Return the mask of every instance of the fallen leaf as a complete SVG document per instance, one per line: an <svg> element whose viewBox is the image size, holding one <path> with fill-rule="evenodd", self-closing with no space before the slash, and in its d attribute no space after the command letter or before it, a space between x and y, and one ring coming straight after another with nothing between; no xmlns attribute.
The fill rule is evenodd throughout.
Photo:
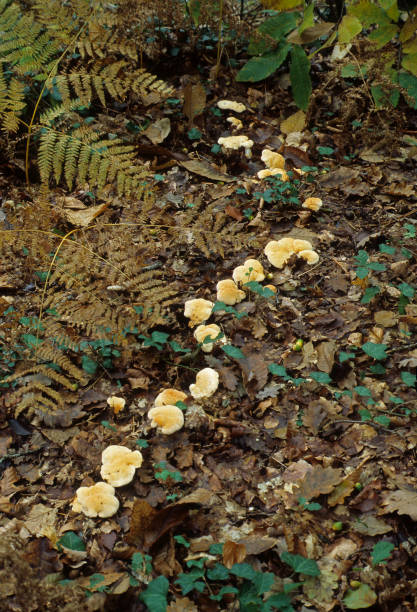
<svg viewBox="0 0 417 612"><path fill-rule="evenodd" d="M223 560L223 564L229 569L236 563L242 563L246 557L246 547L242 544L238 544L232 541L227 541L224 543L222 556Z"/></svg>
<svg viewBox="0 0 417 612"><path fill-rule="evenodd" d="M342 469L329 467L324 468L319 465L315 465L306 475L304 479L298 484L298 489L296 490L297 496L301 496L308 500L317 496L330 493L340 481L342 472Z"/></svg>
<svg viewBox="0 0 417 612"><path fill-rule="evenodd" d="M353 590L349 590L343 600L344 605L349 609L361 609L370 607L377 601L377 596L375 592L366 584L362 583L358 589Z"/></svg>
<svg viewBox="0 0 417 612"><path fill-rule="evenodd" d="M386 507L383 513L392 512L398 512L398 514L405 514L409 516L414 520L417 520L417 491L404 489L399 489L399 490L391 492L384 496L382 503Z"/></svg>
<svg viewBox="0 0 417 612"><path fill-rule="evenodd" d="M227 215L233 218L238 221L242 221L243 216L242 212L237 208L233 206L229 205L227 205L224 211Z"/></svg>
<svg viewBox="0 0 417 612"><path fill-rule="evenodd" d="M384 327L391 327L395 325L397 321L397 318L394 312L383 310L381 310L374 313L374 317L375 323Z"/></svg>
<svg viewBox="0 0 417 612"><path fill-rule="evenodd" d="M206 92L204 86L200 83L193 84L189 81L184 90L184 102L183 111L191 124L194 118L199 115L204 111L206 103Z"/></svg>
<svg viewBox="0 0 417 612"><path fill-rule="evenodd" d="M203 159L190 159L192 160L180 161L177 162L189 171L212 180L216 180L226 182L231 182L236 180L235 178L218 171L216 168Z"/></svg>
<svg viewBox="0 0 417 612"><path fill-rule="evenodd" d="M281 132L287 135L293 132L301 132L304 128L306 124L306 114L301 109L295 113L289 116L288 118L281 122L280 127Z"/></svg>
<svg viewBox="0 0 417 612"><path fill-rule="evenodd" d="M170 133L171 129L170 119L167 116L161 119L148 126L148 128L142 132L153 144L157 145L164 141Z"/></svg>
<svg viewBox="0 0 417 612"><path fill-rule="evenodd" d="M49 505L39 504L35 504L31 509L25 521L24 525L31 534L37 537L48 536L56 524L57 516L57 509L52 507Z"/></svg>
<svg viewBox="0 0 417 612"><path fill-rule="evenodd" d="M356 531L362 534L370 536L382 535L391 531L392 531L392 527L383 521L372 515L364 515L357 518L351 523L351 527Z"/></svg>
<svg viewBox="0 0 417 612"><path fill-rule="evenodd" d="M110 202L104 203L99 205L87 207L81 201L82 207L78 206L80 201L73 198L65 197L60 200L68 201L64 203L64 208L62 208L62 212L67 221L76 226L85 227L89 226L93 220L109 207ZM74 201L78 203L75 206ZM71 203L68 202L69 199Z"/></svg>
<svg viewBox="0 0 417 612"><path fill-rule="evenodd" d="M335 342L331 340L332 341L322 342L317 345L316 349L317 355L317 366L318 370L325 372L329 374L333 368L334 362L334 355L337 349L337 346Z"/></svg>

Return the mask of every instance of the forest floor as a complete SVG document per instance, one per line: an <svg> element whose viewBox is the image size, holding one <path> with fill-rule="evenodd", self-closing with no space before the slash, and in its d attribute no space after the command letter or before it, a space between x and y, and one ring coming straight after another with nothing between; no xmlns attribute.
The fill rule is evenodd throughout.
<svg viewBox="0 0 417 612"><path fill-rule="evenodd" d="M161 253L168 281L179 272L190 280L174 309L176 322L169 336L184 352L169 349L162 328L122 368L116 357L112 368L102 368L89 386L78 390L78 415L66 426L49 426L4 407L0 435L0 507L1 557L0 610L68 610L183 611L259 610L336 611L362 609L402 612L417 610L417 479L416 475L417 419L417 306L415 300L417 281L417 122L410 107L377 111L363 90L354 97L347 84L323 79L316 87L307 115L296 109L286 88L238 85L222 76L202 94L196 79L177 89L168 103L126 110L110 119L115 133L119 122L147 123L147 134L138 133L139 153L150 166L152 183L159 204L172 219L197 203L203 207L214 203L260 243L260 248L240 247L210 259L185 241L183 251ZM259 259L277 293L271 299L257 286L233 309L215 311L208 322L218 324L234 351L217 344L211 354L198 350L182 308L185 301L196 297L216 301L216 284L249 258ZM77 488L100 481L101 452L109 445L122 445L142 452L144 460L131 483L115 491L121 507L112 518L89 518L71 509ZM185 427L170 436L151 428L146 415L159 391L169 386L187 392L199 369L213 367L220 375L220 388L207 400L184 400ZM266 243L288 236L310 241L320 260L312 266L293 256L283 269L274 268L262 253ZM18 169L11 164L0 167L2 201L30 201L37 187L26 188ZM231 115L243 121L242 132L255 142L249 160L241 149L225 155L216 144L219 137L231 133L226 118ZM284 155L289 182L258 180L262 152L267 147ZM24 308L28 295L43 288L36 280L29 292L9 270L0 292L4 307ZM218 110L218 99L235 100L247 108L242 114ZM115 414L106 401L113 394L127 400L124 409ZM300 206L308 196L321 198L323 205L316 213ZM180 156L195 159L192 171L177 162ZM85 189L64 195L88 202ZM187 106L194 121L183 116ZM124 204L115 201L112 213Z"/></svg>

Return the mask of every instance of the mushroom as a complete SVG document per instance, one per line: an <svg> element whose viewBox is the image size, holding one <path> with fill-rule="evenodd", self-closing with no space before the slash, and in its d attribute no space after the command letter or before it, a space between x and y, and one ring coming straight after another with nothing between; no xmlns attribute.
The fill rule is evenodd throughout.
<svg viewBox="0 0 417 612"><path fill-rule="evenodd" d="M268 260L274 267L281 268L288 262L291 256L294 252L293 243L293 239L289 238L285 238L278 241L271 241L265 246L264 252Z"/></svg>
<svg viewBox="0 0 417 612"><path fill-rule="evenodd" d="M190 385L189 389L191 394L194 399L200 399L212 396L218 388L219 382L219 375L217 371L211 368L207 367L197 373L196 378L196 383Z"/></svg>
<svg viewBox="0 0 417 612"><path fill-rule="evenodd" d="M247 158L251 158L251 150L254 144L255 143L245 135L234 135L236 136L222 137L218 138L218 144L220 144L224 150L228 151L233 150L237 150L243 147L245 150L245 154Z"/></svg>
<svg viewBox="0 0 417 612"><path fill-rule="evenodd" d="M238 131L243 128L243 124L241 120L232 116L231 116L227 118L226 121L231 124L232 128L236 131Z"/></svg>
<svg viewBox="0 0 417 612"><path fill-rule="evenodd" d="M160 392L157 396L154 401L154 406L159 407L165 405L175 405L179 401L183 402L187 398L187 394L181 391L176 390L172 388L168 388Z"/></svg>
<svg viewBox="0 0 417 612"><path fill-rule="evenodd" d="M289 179L288 175L285 170L278 168L274 168L268 169L269 168L258 171L257 175L259 179L263 179L268 177L273 176L279 175L281 180L284 182L288 181Z"/></svg>
<svg viewBox="0 0 417 612"><path fill-rule="evenodd" d="M111 445L104 450L102 454L102 465L100 473L102 478L114 487L118 487L123 486L131 482L134 476L136 468L138 468L142 465L143 459L142 455L139 450L133 451L126 447L117 445Z"/></svg>
<svg viewBox="0 0 417 612"><path fill-rule="evenodd" d="M93 518L98 516L102 518L107 518L113 516L117 511L119 507L119 500L114 496L115 491L114 487L105 482L99 482L94 485L89 487L79 487L76 492L76 497L72 504L73 511L83 513L87 516Z"/></svg>
<svg viewBox="0 0 417 612"><path fill-rule="evenodd" d="M309 241L305 240L298 239L294 239L293 242L293 249L295 253L298 253L305 250L311 250L313 249L312 245Z"/></svg>
<svg viewBox="0 0 417 612"><path fill-rule="evenodd" d="M261 160L264 162L268 169L285 169L285 161L284 157L280 154L272 151L268 149L263 149L261 156Z"/></svg>
<svg viewBox="0 0 417 612"><path fill-rule="evenodd" d="M210 317L214 304L213 302L200 298L187 300L184 305L184 316L190 319L189 326L193 327L206 321Z"/></svg>
<svg viewBox="0 0 417 612"><path fill-rule="evenodd" d="M269 284L264 286L266 287L264 288L267 288L273 292L273 293L277 293L277 288L273 285Z"/></svg>
<svg viewBox="0 0 417 612"><path fill-rule="evenodd" d="M319 257L318 253L312 250L306 249L308 250L303 250L297 253L297 256L303 258L309 265L313 265L319 261Z"/></svg>
<svg viewBox="0 0 417 612"><path fill-rule="evenodd" d="M113 410L115 414L118 414L124 407L126 403L125 399L116 396L112 396L107 399L107 403Z"/></svg>
<svg viewBox="0 0 417 612"><path fill-rule="evenodd" d="M217 291L217 300L226 304L227 305L234 305L242 301L246 296L245 292L239 289L234 280L230 279L226 279L218 282L216 287Z"/></svg>
<svg viewBox="0 0 417 612"><path fill-rule="evenodd" d="M262 264L255 259L249 259L244 262L244 264L235 268L233 272L233 280L237 283L244 283L252 281L260 282L264 280L265 276Z"/></svg>
<svg viewBox="0 0 417 612"><path fill-rule="evenodd" d="M303 208L306 208L316 212L317 211L321 208L322 204L322 200L320 198L310 197L306 199L305 200L302 205Z"/></svg>
<svg viewBox="0 0 417 612"><path fill-rule="evenodd" d="M151 420L151 427L158 427L163 434L169 435L175 433L183 427L184 423L184 418L182 410L176 406L167 404L162 406L157 406L149 410L148 416Z"/></svg>
<svg viewBox="0 0 417 612"><path fill-rule="evenodd" d="M214 342L209 342L203 343L206 338L214 339L218 337L221 332L220 327L216 324L210 324L208 325L202 325L198 326L194 332L194 337L197 341L197 342L202 344L202 348L203 352L209 353L213 350Z"/></svg>
<svg viewBox="0 0 417 612"><path fill-rule="evenodd" d="M244 112L246 109L245 104L234 101L226 100L219 100L217 103L218 108L222 110L231 110L240 113Z"/></svg>

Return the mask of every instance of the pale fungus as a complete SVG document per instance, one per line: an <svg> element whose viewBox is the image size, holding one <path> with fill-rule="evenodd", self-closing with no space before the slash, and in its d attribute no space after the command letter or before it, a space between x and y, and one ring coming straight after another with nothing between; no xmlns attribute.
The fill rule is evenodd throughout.
<svg viewBox="0 0 417 612"><path fill-rule="evenodd" d="M227 305L234 305L240 302L244 299L246 295L244 291L240 290L237 286L234 280L230 279L225 279L227 280L222 280L217 283L217 300Z"/></svg>
<svg viewBox="0 0 417 612"><path fill-rule="evenodd" d="M261 156L261 160L264 162L268 169L285 169L285 161L284 157L280 154L272 151L268 149L263 149Z"/></svg>
<svg viewBox="0 0 417 612"><path fill-rule="evenodd" d="M111 445L104 450L102 454L102 465L100 473L102 478L114 487L118 487L123 486L131 482L135 474L135 470L141 466L143 461L142 455L139 450L133 451L126 447L117 445Z"/></svg>
<svg viewBox="0 0 417 612"><path fill-rule="evenodd" d="M115 414L118 414L124 407L126 403L125 399L116 396L112 396L107 399L107 403L113 410Z"/></svg>
<svg viewBox="0 0 417 612"><path fill-rule="evenodd" d="M243 128L243 124L241 120L232 116L231 116L227 118L226 121L231 124L232 128L236 131L238 131Z"/></svg>
<svg viewBox="0 0 417 612"><path fill-rule="evenodd" d="M297 256L302 258L308 263L306 264L312 265L318 262L319 261L319 257L318 253L312 250L306 249L308 250L303 250L297 253Z"/></svg>
<svg viewBox="0 0 417 612"><path fill-rule="evenodd" d="M254 144L255 143L245 135L234 135L236 136L222 137L218 138L218 144L222 146L222 147L226 152L232 150L237 150L240 148L244 148L246 157L251 158L251 150Z"/></svg>
<svg viewBox="0 0 417 612"><path fill-rule="evenodd" d="M168 388L160 392L157 396L154 401L154 406L157 407L165 405L174 405L179 401L183 402L187 398L187 394L181 391L176 390L172 388Z"/></svg>
<svg viewBox="0 0 417 612"><path fill-rule="evenodd" d="M206 321L210 317L214 304L213 302L200 298L187 300L184 305L184 316L190 319L189 326L193 327L202 323Z"/></svg>
<svg viewBox="0 0 417 612"><path fill-rule="evenodd" d="M287 174L285 170L278 168L270 168L272 169L266 168L268 169L264 169L257 172L257 177L262 180L263 179L272 176L279 176L282 181L285 182L289 180L288 174Z"/></svg>
<svg viewBox="0 0 417 612"><path fill-rule="evenodd" d="M294 239L293 242L293 249L295 253L298 253L305 250L313 250L312 244L309 241L305 240L298 239Z"/></svg>
<svg viewBox="0 0 417 612"><path fill-rule="evenodd" d="M310 197L303 202L302 207L305 208L309 209L316 212L317 211L322 207L322 201L320 198Z"/></svg>
<svg viewBox="0 0 417 612"><path fill-rule="evenodd" d="M196 378L196 383L190 385L189 389L191 394L194 399L200 399L209 397L213 395L216 391L218 387L219 383L219 375L217 371L211 368L207 367L197 373Z"/></svg>
<svg viewBox="0 0 417 612"><path fill-rule="evenodd" d="M79 487L76 492L76 497L72 504L73 511L83 513L87 516L93 518L98 516L102 518L108 518L114 515L117 511L119 507L119 500L114 496L115 490L113 486L105 482L99 482L94 485L89 487Z"/></svg>
<svg viewBox="0 0 417 612"><path fill-rule="evenodd" d="M207 325L202 325L198 326L194 332L194 337L197 341L197 342L202 344L201 349L202 347L203 352L209 353L213 350L214 342L203 342L207 338L213 340L218 337L221 332L221 330L219 326L215 324L211 324Z"/></svg>
<svg viewBox="0 0 417 612"><path fill-rule="evenodd" d="M232 275L235 283L246 283L252 281L260 282L264 280L265 276L262 264L258 261L254 259L249 259L244 262L244 264L235 268Z"/></svg>
<svg viewBox="0 0 417 612"><path fill-rule="evenodd" d="M228 100L219 100L217 103L218 108L222 110L231 110L235 112L240 113L244 112L246 109L245 104L234 101Z"/></svg>
<svg viewBox="0 0 417 612"><path fill-rule="evenodd" d="M278 268L282 268L289 260L294 251L292 246L293 240L289 238L285 238L278 241L271 241L265 246L264 252L268 260L274 267Z"/></svg>
<svg viewBox="0 0 417 612"><path fill-rule="evenodd" d="M268 284L269 285L265 285L265 289L266 288L270 290L274 293L277 293L277 289L274 285Z"/></svg>
<svg viewBox="0 0 417 612"><path fill-rule="evenodd" d="M149 410L148 416L151 420L151 427L158 427L163 434L168 435L175 433L183 427L184 423L184 415L179 407L172 405L164 405L162 406L157 406Z"/></svg>

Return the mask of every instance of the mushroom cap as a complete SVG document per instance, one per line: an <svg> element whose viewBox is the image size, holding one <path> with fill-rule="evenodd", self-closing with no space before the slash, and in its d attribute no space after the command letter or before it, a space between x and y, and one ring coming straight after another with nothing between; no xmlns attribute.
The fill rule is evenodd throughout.
<svg viewBox="0 0 417 612"><path fill-rule="evenodd" d="M184 316L190 319L189 326L193 327L206 321L210 317L214 304L213 302L201 298L197 298L186 301L184 305Z"/></svg>
<svg viewBox="0 0 417 612"><path fill-rule="evenodd" d="M107 403L113 410L115 414L118 414L124 407L126 403L126 400L120 397L114 396L112 396L107 399Z"/></svg>
<svg viewBox="0 0 417 612"><path fill-rule="evenodd" d="M237 283L244 283L252 281L260 282L264 280L265 276L262 264L258 260L254 259L249 259L241 266L236 267L233 272L233 280Z"/></svg>
<svg viewBox="0 0 417 612"><path fill-rule="evenodd" d="M268 260L274 267L281 268L287 263L294 251L292 247L293 239L289 238L284 238L279 241L271 241L265 246L264 252Z"/></svg>
<svg viewBox="0 0 417 612"><path fill-rule="evenodd" d="M151 420L151 427L158 427L163 434L169 435L174 433L182 428L184 424L184 415L180 408L176 406L167 404L162 406L157 406L149 410L148 416Z"/></svg>
<svg viewBox="0 0 417 612"><path fill-rule="evenodd" d="M176 390L172 388L167 388L169 389L162 390L157 396L154 401L154 406L157 407L165 405L175 405L179 401L183 401L187 398L187 394L181 391Z"/></svg>
<svg viewBox="0 0 417 612"><path fill-rule="evenodd" d="M268 169L264 169L257 172L257 177L262 180L263 179L268 177L271 176L279 175L282 181L288 181L289 179L288 175L285 170L278 168L266 168Z"/></svg>
<svg viewBox="0 0 417 612"><path fill-rule="evenodd" d="M264 286L266 287L264 288L267 288L274 292L275 293L277 293L277 288L273 285L269 284Z"/></svg>
<svg viewBox="0 0 417 612"><path fill-rule="evenodd" d="M240 113L245 111L246 109L245 104L234 101L228 100L219 100L217 103L218 108L222 109L223 110L231 110Z"/></svg>
<svg viewBox="0 0 417 612"><path fill-rule="evenodd" d="M315 211L317 211L321 208L322 204L322 200L319 198L313 197L309 197L303 202L302 207L305 208Z"/></svg>
<svg viewBox="0 0 417 612"><path fill-rule="evenodd" d="M117 511L119 507L119 500L114 496L115 491L114 487L105 482L99 482L89 487L79 487L76 492L76 497L72 504L73 511L83 513L87 516L93 518L98 516L102 518L107 518L113 516Z"/></svg>
<svg viewBox="0 0 417 612"><path fill-rule="evenodd" d="M226 121L231 124L234 129L238 131L239 130L243 128L243 124L241 120L233 116L231 116L227 118Z"/></svg>
<svg viewBox="0 0 417 612"><path fill-rule="evenodd" d="M102 465L100 473L102 478L114 487L118 487L123 486L131 482L134 476L136 468L138 468L142 465L143 459L142 455L139 450L133 451L126 447L117 445L111 445L104 450L102 454Z"/></svg>
<svg viewBox="0 0 417 612"><path fill-rule="evenodd" d="M203 352L209 353L213 350L214 342L204 343L205 338L214 338L218 337L221 332L220 327L216 324L211 324L207 325L202 325L198 326L194 332L194 337L198 343L203 343L201 348L202 348Z"/></svg>
<svg viewBox="0 0 417 612"><path fill-rule="evenodd" d="M190 385L189 389L191 394L193 398L198 399L209 397L215 393L218 387L219 383L219 375L217 371L211 368L207 367L198 372L196 376L196 383Z"/></svg>
<svg viewBox="0 0 417 612"><path fill-rule="evenodd" d="M234 280L230 279L226 279L218 282L216 287L217 291L217 300L222 302L228 305L234 305L242 301L246 296L245 292L239 289L236 284Z"/></svg>
<svg viewBox="0 0 417 612"><path fill-rule="evenodd" d="M319 257L318 253L312 250L304 250L297 253L297 256L303 258L309 265L313 265L319 261Z"/></svg>
<svg viewBox="0 0 417 612"><path fill-rule="evenodd" d="M246 149L251 149L255 143L245 135L236 135L234 136L224 137L220 137L217 142L226 149L236 150L242 147Z"/></svg>
<svg viewBox="0 0 417 612"><path fill-rule="evenodd" d="M293 249L295 253L298 253L305 250L311 250L313 249L312 245L309 241L305 240L298 239L294 239L293 242Z"/></svg>
<svg viewBox="0 0 417 612"><path fill-rule="evenodd" d="M261 155L261 159L269 169L284 169L285 165L285 161L284 157L280 154L276 152L272 151L268 149L264 149Z"/></svg>

